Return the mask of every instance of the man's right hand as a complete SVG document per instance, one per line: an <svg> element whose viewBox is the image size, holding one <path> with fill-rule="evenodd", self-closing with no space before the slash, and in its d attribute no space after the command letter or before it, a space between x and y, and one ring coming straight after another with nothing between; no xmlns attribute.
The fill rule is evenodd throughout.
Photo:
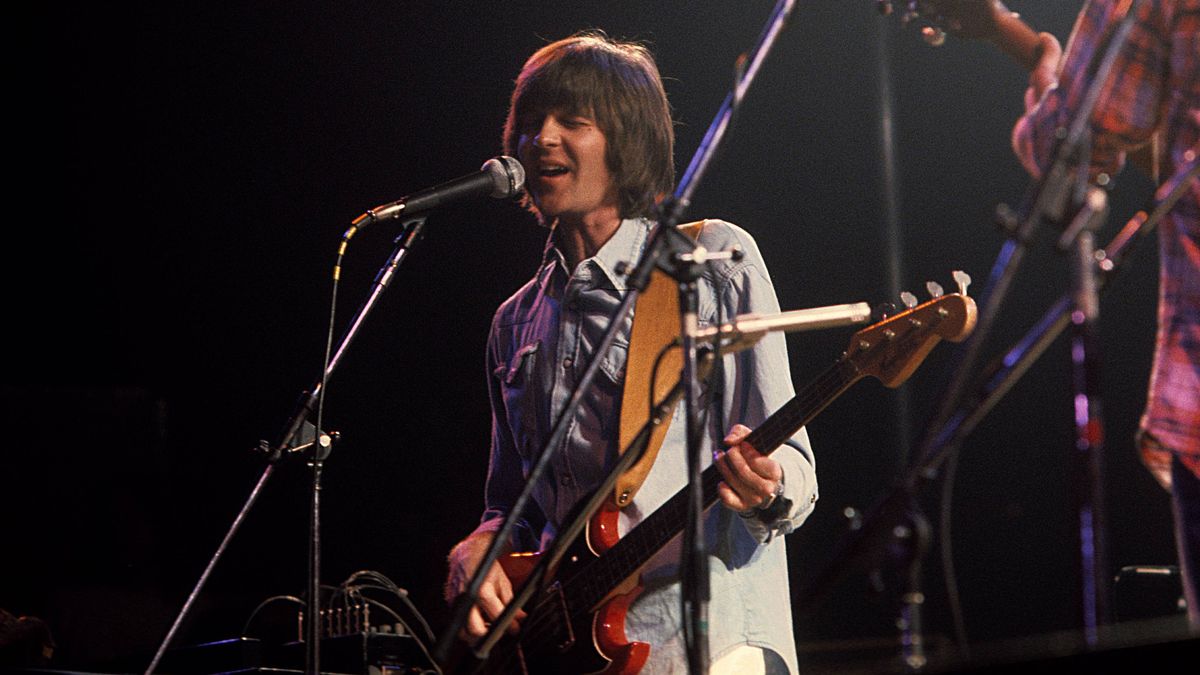
<svg viewBox="0 0 1200 675"><path fill-rule="evenodd" d="M467 622L460 636L464 639L474 639L484 636L495 619L501 614L514 595L512 583L497 561L488 572L480 588L478 598L468 614ZM471 535L453 548L448 559L449 571L445 589L445 597L448 603L452 603L465 591L492 541L493 532L479 532ZM527 614L519 610L507 630L509 634L516 634L519 629L519 623Z"/></svg>

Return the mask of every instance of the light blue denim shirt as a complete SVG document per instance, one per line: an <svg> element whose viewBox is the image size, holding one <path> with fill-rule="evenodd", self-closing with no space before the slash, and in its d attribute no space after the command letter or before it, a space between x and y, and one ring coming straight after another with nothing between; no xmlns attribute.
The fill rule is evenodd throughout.
<svg viewBox="0 0 1200 675"><path fill-rule="evenodd" d="M594 257L581 261L571 273L551 234L539 273L499 307L493 321L487 351L493 426L485 509L478 531L498 529L525 479L626 290L625 279L614 271L620 262L636 263L652 225L643 219L627 219ZM786 499L792 503L789 514L769 525L755 518L744 518L718 504L706 513L705 540L709 553L712 598L709 607L709 648L713 661L741 643L776 651L794 674L796 666L784 537L806 519L817 499L816 465L803 429L771 456L783 466ZM616 456L620 407L631 320L627 318L591 389L533 497L541 513L525 513L516 548L544 547L575 504L601 482ZM723 414L710 411L702 455L706 467L728 428L738 422L753 428L794 395L783 335L768 335L753 348L724 357ZM745 254L741 260L712 263L699 284L699 316L701 326L746 313L771 314L779 311L778 300L756 244L747 232L727 222L708 220L697 241L712 252L740 246ZM643 572L644 591L631 607L626 624L627 637L653 645L646 673L686 672L677 569L680 551L678 537L651 560ZM686 485L684 410L679 405L654 466L631 504L622 511L620 530L622 535Z"/></svg>

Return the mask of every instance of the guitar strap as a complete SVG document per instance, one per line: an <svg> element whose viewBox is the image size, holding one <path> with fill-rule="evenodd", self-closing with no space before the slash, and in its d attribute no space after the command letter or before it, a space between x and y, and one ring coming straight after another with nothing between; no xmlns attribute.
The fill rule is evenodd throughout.
<svg viewBox="0 0 1200 675"><path fill-rule="evenodd" d="M621 405L618 446L622 453L645 424L649 416L651 379L655 382L654 401L659 401L676 385L682 365L681 349L670 349L658 363L658 369L662 376L652 378L652 372L663 349L679 337L679 299L676 281L656 268L647 287L639 296L635 305L626 365L625 385ZM617 480L614 496L616 505L621 509L630 503L652 468L669 426L672 407L665 420L653 429L643 456ZM679 230L696 239L701 232L704 220L678 226Z"/></svg>

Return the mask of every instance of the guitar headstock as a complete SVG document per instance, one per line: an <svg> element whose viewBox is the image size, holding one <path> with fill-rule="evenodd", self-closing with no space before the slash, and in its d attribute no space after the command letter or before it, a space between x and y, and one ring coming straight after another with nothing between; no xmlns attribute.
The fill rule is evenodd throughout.
<svg viewBox="0 0 1200 675"><path fill-rule="evenodd" d="M902 22L907 23L919 18L929 23L922 31L925 40L935 46L940 45L947 32L966 38L993 38L999 31L999 18L1011 12L998 0L876 0L881 13L890 14L899 8Z"/></svg>
<svg viewBox="0 0 1200 675"><path fill-rule="evenodd" d="M963 272L954 272L960 292L942 295L940 286L932 282L927 286L935 297L917 306L915 296L906 293L902 296L909 308L855 333L843 358L854 363L862 374L873 376L890 388L897 387L909 378L937 343L943 340L954 342L962 341L973 331L977 317L975 301L965 294L969 278Z"/></svg>

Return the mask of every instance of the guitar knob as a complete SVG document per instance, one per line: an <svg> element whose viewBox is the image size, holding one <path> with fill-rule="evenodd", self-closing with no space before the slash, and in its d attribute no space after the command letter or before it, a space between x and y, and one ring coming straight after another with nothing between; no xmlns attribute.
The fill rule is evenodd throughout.
<svg viewBox="0 0 1200 675"><path fill-rule="evenodd" d="M944 290L941 285L934 281L928 281L926 284L926 288L931 298L938 298L944 296Z"/></svg>
<svg viewBox="0 0 1200 675"><path fill-rule="evenodd" d="M915 295L907 291L900 292L900 298L902 302L907 308L911 309L917 306L918 300Z"/></svg>
<svg viewBox="0 0 1200 675"><path fill-rule="evenodd" d="M924 26L921 31L922 39L929 45L935 47L940 47L946 42L946 32L939 27L929 26Z"/></svg>

